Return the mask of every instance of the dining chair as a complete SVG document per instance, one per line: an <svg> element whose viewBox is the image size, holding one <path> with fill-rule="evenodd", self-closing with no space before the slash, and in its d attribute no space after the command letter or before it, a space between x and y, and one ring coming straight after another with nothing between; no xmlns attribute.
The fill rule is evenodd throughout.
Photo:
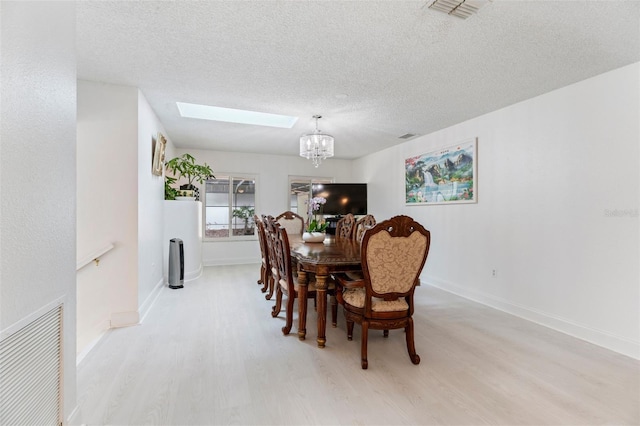
<svg viewBox="0 0 640 426"><path fill-rule="evenodd" d="M362 326L361 347L361 369L368 369L367 351L368 329L383 330L383 336L387 338L390 329L404 328L408 353L413 364L419 364L420 358L416 352L414 340L414 325L412 317L414 310L414 291L427 258L430 245L430 232L409 216L400 215L379 223L364 234L361 249L361 261L363 268L363 280L351 280L345 275L336 275L339 286L344 289L338 300L343 305L347 326L347 338L352 341L354 322Z"/></svg>
<svg viewBox="0 0 640 426"><path fill-rule="evenodd" d="M268 293L264 296L267 300L271 299L274 293L275 286L278 280L278 274L276 252L276 247L277 229L279 226L274 217L269 215L262 215L265 233L265 241L267 250L269 267L268 273Z"/></svg>
<svg viewBox="0 0 640 426"><path fill-rule="evenodd" d="M356 218L350 213L341 218L337 223L336 227L335 238L336 240L347 239L351 239L355 228Z"/></svg>
<svg viewBox="0 0 640 426"><path fill-rule="evenodd" d="M302 235L304 230L305 224L304 218L299 215L291 211L287 211L282 213L276 217L276 221L291 235Z"/></svg>
<svg viewBox="0 0 640 426"><path fill-rule="evenodd" d="M257 283L264 286L260 289L264 294L269 287L269 282L271 279L271 268L269 260L268 245L267 247L265 224L263 220L258 215L254 215L254 223L256 224L261 253L261 260L260 277Z"/></svg>
<svg viewBox="0 0 640 426"><path fill-rule="evenodd" d="M376 225L376 221L374 215L366 215L361 218L356 220L354 230L352 234L352 238L359 243L361 243L365 232L369 229ZM350 271L345 273L350 280L359 280L363 279L363 274L361 270L359 271Z"/></svg>
<svg viewBox="0 0 640 426"><path fill-rule="evenodd" d="M353 237L356 241L361 242L363 236L366 231L376 225L376 221L373 215L368 214L357 220L355 226L355 230L353 234Z"/></svg>
<svg viewBox="0 0 640 426"><path fill-rule="evenodd" d="M276 234L275 247L277 271L276 292L276 302L272 310L272 316L277 317L281 311L283 295L287 295L287 302L285 310L286 318L285 326L281 328L284 335L289 334L293 323L293 311L295 299L301 304L300 309L301 314L306 316L307 308L307 299L310 298L316 299L316 294L315 281L309 279L307 286L307 298L300 300L299 295L299 284L297 274L293 274L293 264L291 254L291 249L288 236L288 232L281 226L276 225ZM335 282L329 282L327 293L331 295L335 295ZM337 317L337 305L332 304L332 320L335 324Z"/></svg>

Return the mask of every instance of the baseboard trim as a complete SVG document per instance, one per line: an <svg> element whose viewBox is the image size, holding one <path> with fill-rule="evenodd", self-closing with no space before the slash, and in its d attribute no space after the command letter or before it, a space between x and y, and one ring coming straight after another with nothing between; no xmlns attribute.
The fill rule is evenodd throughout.
<svg viewBox="0 0 640 426"><path fill-rule="evenodd" d="M632 358L640 360L640 342L628 339L600 330L577 323L573 321L513 303L497 297L463 287L437 278L430 277L420 280L423 284L437 288L473 301L527 320L613 351Z"/></svg>
<svg viewBox="0 0 640 426"><path fill-rule="evenodd" d="M139 324L140 320L140 316L139 312L135 311L129 311L125 312L120 312L112 313L110 317L111 318L110 323L111 328L117 328L130 326Z"/></svg>
<svg viewBox="0 0 640 426"><path fill-rule="evenodd" d="M76 354L76 366L79 366L92 349L95 347L108 331L110 326L110 321L105 319L106 320L101 321L98 325L91 330L91 335L97 336L91 340L88 344L86 344L81 352Z"/></svg>
<svg viewBox="0 0 640 426"><path fill-rule="evenodd" d="M65 425L76 425L81 424L80 411L78 405L76 405L66 419Z"/></svg>
<svg viewBox="0 0 640 426"><path fill-rule="evenodd" d="M260 263L260 260L253 257L251 258L238 258L228 259L230 258L224 259L209 259L203 261L204 266L217 266L236 265L240 265L253 264Z"/></svg>
<svg viewBox="0 0 640 426"><path fill-rule="evenodd" d="M160 293L160 291L163 287L164 283L164 278L163 276L154 287L152 291L143 303L139 308L140 322L141 323L143 322L147 314L148 314Z"/></svg>
<svg viewBox="0 0 640 426"><path fill-rule="evenodd" d="M201 263L196 270L190 271L184 273L184 282L186 282L193 281L197 279L202 275L203 271L203 267L202 263Z"/></svg>

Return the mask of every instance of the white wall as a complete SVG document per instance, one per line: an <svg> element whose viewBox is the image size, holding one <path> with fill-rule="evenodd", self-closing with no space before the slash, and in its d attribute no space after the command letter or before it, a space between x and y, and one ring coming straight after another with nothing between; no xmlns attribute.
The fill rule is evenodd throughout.
<svg viewBox="0 0 640 426"><path fill-rule="evenodd" d="M152 302L156 293L163 284L163 247L169 243L163 240L164 222L163 218L164 204L164 177L152 175L152 141L156 139L159 131L167 140L167 145L172 145L169 137L142 93L138 90L138 159L137 163L138 179L137 221L138 225L138 303L141 315L145 314Z"/></svg>
<svg viewBox="0 0 640 426"><path fill-rule="evenodd" d="M108 328L137 324L148 310L163 283L163 217L164 179L151 173L153 141L160 131L167 139L167 150L170 154L174 150L171 141L143 95L138 88L78 80L78 146L77 150L78 188L77 252L79 259L113 242L115 248L102 257L98 266L91 264L78 271L78 335L77 350L81 358Z"/></svg>
<svg viewBox="0 0 640 426"><path fill-rule="evenodd" d="M112 243L116 246L112 251L103 256L98 266L91 264L79 270L77 275L78 295L78 349L79 353L110 327L134 324L138 322L138 215L137 211L138 193L138 122L138 90L132 87L111 85L78 80L77 150L78 211L77 224L77 254L79 259Z"/></svg>
<svg viewBox="0 0 640 426"><path fill-rule="evenodd" d="M5 337L30 322L49 306L60 301L64 304L63 330L64 334L63 354L64 418L68 418L76 407L76 388L75 349L76 333L75 252L76 182L75 177L76 109L75 6L72 2L2 2L0 6L2 51L1 75L0 176L0 336Z"/></svg>
<svg viewBox="0 0 640 426"><path fill-rule="evenodd" d="M310 161L297 156L284 156L199 150L190 150L178 149L175 155L181 155L185 152L192 154L198 163L206 163L210 165L216 174L225 175L231 173L257 175L257 181L256 190L257 194L256 205L256 213L276 215L289 209L289 203L288 182L289 176L311 176L336 178L336 182L350 182L352 178L351 161L345 160L329 159L322 163L318 168L314 168ZM260 248L257 239L246 241L204 241L203 246L203 265L209 265L252 263L258 263L260 258ZM296 152L297 146L296 141L292 141L292 153ZM200 193L204 195L204 188L200 188Z"/></svg>
<svg viewBox="0 0 640 426"><path fill-rule="evenodd" d="M633 64L436 132L354 162L354 176L369 183L369 206L378 218L407 213L432 231L431 251L422 278L428 283L546 325L636 358L640 358L639 229L639 164L640 64ZM478 137L478 203L473 205L404 206L404 159L469 138ZM497 269L497 277L492 277L492 269Z"/></svg>

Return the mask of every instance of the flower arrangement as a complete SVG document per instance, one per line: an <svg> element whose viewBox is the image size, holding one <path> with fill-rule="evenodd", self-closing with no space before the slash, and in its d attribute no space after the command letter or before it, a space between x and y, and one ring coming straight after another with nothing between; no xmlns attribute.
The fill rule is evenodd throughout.
<svg viewBox="0 0 640 426"><path fill-rule="evenodd" d="M324 220L322 215L322 211L323 207L326 202L326 199L322 197L315 197L307 202L308 206L308 210L309 222L306 232L323 232L327 229L327 224ZM317 215L320 215L320 220L317 219Z"/></svg>

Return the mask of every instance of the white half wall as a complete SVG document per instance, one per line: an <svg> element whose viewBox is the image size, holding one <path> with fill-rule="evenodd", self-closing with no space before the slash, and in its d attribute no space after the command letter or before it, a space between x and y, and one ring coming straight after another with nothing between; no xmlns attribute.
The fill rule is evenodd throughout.
<svg viewBox="0 0 640 426"><path fill-rule="evenodd" d="M640 358L639 227L640 65L636 63L476 118L355 161L354 176L369 183L369 207L378 219L404 213L415 218L432 232L432 247L422 278L427 283L537 322L635 358ZM468 205L406 206L404 202L404 159L472 137L478 137L478 204Z"/></svg>
<svg viewBox="0 0 640 426"><path fill-rule="evenodd" d="M63 303L63 367L62 371L63 393L63 419L68 419L76 408L76 290L76 159L76 99L75 4L71 2L0 2L0 39L2 39L0 138L0 336L4 337L26 325L53 304Z"/></svg>

